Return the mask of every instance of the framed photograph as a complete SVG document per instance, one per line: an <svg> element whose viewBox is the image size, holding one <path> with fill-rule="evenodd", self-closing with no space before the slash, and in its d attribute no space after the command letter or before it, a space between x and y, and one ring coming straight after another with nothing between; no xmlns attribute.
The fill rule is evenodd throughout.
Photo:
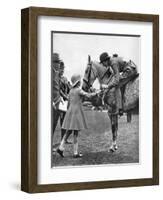
<svg viewBox="0 0 163 200"><path fill-rule="evenodd" d="M21 10L21 121L21 189L29 193L62 191L121 187L159 185L159 19L159 15L125 13L49 8L30 7Z"/></svg>

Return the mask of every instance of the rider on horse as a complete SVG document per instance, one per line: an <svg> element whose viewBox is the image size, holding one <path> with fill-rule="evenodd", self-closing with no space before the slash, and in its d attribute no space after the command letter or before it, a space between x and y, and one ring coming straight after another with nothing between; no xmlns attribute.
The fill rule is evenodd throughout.
<svg viewBox="0 0 163 200"><path fill-rule="evenodd" d="M105 82L105 83L105 84L101 84L101 89L104 89L104 94L108 91L110 90L110 95L115 89L115 96L116 106L117 110L114 112L119 112L119 115L123 115L123 98L125 87L125 86L129 81L134 79L138 74L136 65L130 60L129 62L124 61L121 57L118 56L118 54L113 54L113 57L109 57L107 53L105 52L100 55L100 62L104 67L108 68L104 74L103 79L107 78L107 76L109 73L108 80L109 80L107 84L106 83L107 81L103 80L100 82ZM112 77L113 78L109 78L111 75ZM110 112L113 113L113 112L114 111Z"/></svg>
<svg viewBox="0 0 163 200"><path fill-rule="evenodd" d="M114 56L113 58L109 57L108 53L105 52L100 55L100 62L103 67L107 68L109 69L105 72L108 73L110 73L111 79L109 76L109 82L106 84L101 84L101 89L105 89L107 93L108 90L109 92L111 97L114 98L115 98L115 101L113 102L112 100L112 105L110 107L110 114L118 114L118 112L121 116L123 114L122 105L122 101L121 92L119 87L120 75L120 70L124 64L121 60ZM113 105L114 102L115 105Z"/></svg>
<svg viewBox="0 0 163 200"><path fill-rule="evenodd" d="M126 62L116 54L113 55L113 57L110 57L107 52L105 52L100 55L100 64L107 69L105 73L100 82L101 82L101 87L104 91L104 96L103 94L104 100L104 104L105 102L108 106L108 113L110 117L111 121L112 130L113 136L113 142L110 148L111 151L115 151L117 148L116 142L117 138L118 124L118 114L123 116L123 112L122 95L123 93L120 87L124 86L126 83L132 79L137 75L137 71L136 66L132 61ZM108 82L105 78L103 77L108 77ZM109 74L110 76L107 75Z"/></svg>
<svg viewBox="0 0 163 200"><path fill-rule="evenodd" d="M101 66L107 68L107 69L101 81L101 89L105 90L104 91L104 104L105 102L108 106L108 113L110 117L111 121L112 132L113 136L113 140L112 144L110 148L111 151L114 151L118 149L116 142L117 138L118 126L118 114L121 115L123 115L122 101L122 96L120 88L120 80L124 79L123 78L120 73L122 72L122 75L126 69L127 65L128 66L126 62L116 54L117 55L113 55L113 57L110 57L107 52L105 52L100 55L100 62ZM108 80L109 81L105 80L104 76L107 77L108 77Z"/></svg>
<svg viewBox="0 0 163 200"><path fill-rule="evenodd" d="M118 126L118 114L122 115L123 114L122 103L122 97L121 90L119 89L126 87L130 83L131 83L129 88L128 86L128 90L132 88L135 84L135 82L133 82L133 78L138 74L136 68L136 66L132 61L126 62L121 58L117 55L113 55L113 57L109 57L108 53L105 52L100 55L100 62L94 61L90 61L90 55L89 57L89 61L87 66L83 80L83 87L82 85L83 90L87 91L91 91L92 89L93 83L97 78L99 82L101 87L101 93L99 93L98 98L93 98L91 99L93 107L94 106L101 106L107 108L109 117L110 117L113 140L112 144L109 150L113 151L117 150L117 146L116 142L117 140ZM127 97L126 94L126 90L125 88L124 102L126 102L126 96L128 101L129 97L132 95L132 91ZM136 101L132 98L130 102L134 102ZM139 81L136 81L136 89L138 85L137 82Z"/></svg>

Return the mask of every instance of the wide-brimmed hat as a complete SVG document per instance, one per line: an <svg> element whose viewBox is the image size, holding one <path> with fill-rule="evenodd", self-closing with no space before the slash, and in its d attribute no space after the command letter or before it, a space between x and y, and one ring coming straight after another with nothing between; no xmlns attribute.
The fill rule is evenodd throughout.
<svg viewBox="0 0 163 200"><path fill-rule="evenodd" d="M110 58L107 52L105 52L101 54L100 57L100 63L104 62L105 61L110 59Z"/></svg>
<svg viewBox="0 0 163 200"><path fill-rule="evenodd" d="M77 83L81 81L81 76L78 74L76 74L71 77L72 87L74 87Z"/></svg>
<svg viewBox="0 0 163 200"><path fill-rule="evenodd" d="M53 53L52 56L52 62L59 63L60 63L61 59L60 61L59 54L57 53Z"/></svg>

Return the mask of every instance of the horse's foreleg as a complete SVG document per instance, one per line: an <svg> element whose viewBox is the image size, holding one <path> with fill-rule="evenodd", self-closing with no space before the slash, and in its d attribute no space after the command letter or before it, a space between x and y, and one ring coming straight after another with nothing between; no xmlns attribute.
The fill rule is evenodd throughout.
<svg viewBox="0 0 163 200"><path fill-rule="evenodd" d="M117 150L118 146L117 148L117 142L118 128L118 115L116 114L112 115L110 115L111 124L112 134L112 145L110 147L110 151L111 151L115 152L113 151Z"/></svg>
<svg viewBox="0 0 163 200"><path fill-rule="evenodd" d="M111 115L110 117L111 123L112 133L113 139L112 137L114 143L115 141L116 143L117 138L118 126L118 115Z"/></svg>

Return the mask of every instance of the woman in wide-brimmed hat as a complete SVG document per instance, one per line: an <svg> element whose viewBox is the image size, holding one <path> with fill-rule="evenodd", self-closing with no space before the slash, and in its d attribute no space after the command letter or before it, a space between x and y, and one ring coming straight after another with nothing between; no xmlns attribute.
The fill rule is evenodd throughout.
<svg viewBox="0 0 163 200"><path fill-rule="evenodd" d="M81 76L79 75L74 75L71 77L72 87L72 88L69 94L69 98L68 109L66 113L62 127L64 129L73 131L74 135L74 158L77 158L82 156L83 155L78 152L78 132L84 129L86 129L88 128L87 123L87 121L84 114L82 103L82 97L85 96L89 98L90 98L96 95L98 93L87 93L80 88L81 82ZM62 140L58 149L57 148L57 153L59 153L63 158L64 142L65 144L66 133Z"/></svg>

